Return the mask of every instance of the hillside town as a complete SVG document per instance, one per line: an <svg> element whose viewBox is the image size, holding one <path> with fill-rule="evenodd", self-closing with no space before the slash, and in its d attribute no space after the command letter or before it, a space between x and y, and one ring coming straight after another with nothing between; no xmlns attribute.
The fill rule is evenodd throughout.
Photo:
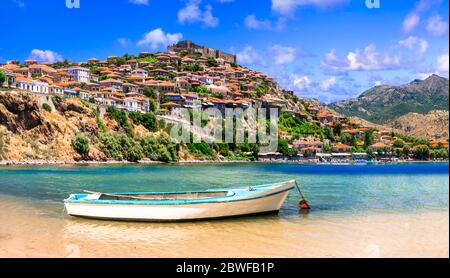
<svg viewBox="0 0 450 278"><path fill-rule="evenodd" d="M30 59L23 62L12 60L0 66L2 93L7 93L12 89L39 95L58 96L64 98L78 98L92 105L105 110L109 107L129 112L152 113L167 119L173 109L201 107L205 108L212 107L220 109L257 107L278 109L280 116L280 146L278 152L259 154L257 159L264 161L303 160L329 162L366 161L375 159L387 161L417 159L448 159L448 139L429 141L418 139L395 133L390 130L377 130L371 127L358 125L349 119L327 108L318 101L298 97L293 92L282 89L274 79L260 72L240 66L235 55L187 41L181 41L168 47L167 52L150 53L142 52L138 55L110 56L105 60L91 58L84 62L75 62L63 61L52 63L45 62L41 63Z"/></svg>

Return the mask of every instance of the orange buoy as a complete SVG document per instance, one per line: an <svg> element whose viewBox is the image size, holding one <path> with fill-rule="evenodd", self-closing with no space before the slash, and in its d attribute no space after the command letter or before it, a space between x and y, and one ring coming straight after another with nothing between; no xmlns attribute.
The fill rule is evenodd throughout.
<svg viewBox="0 0 450 278"><path fill-rule="evenodd" d="M301 200L299 204L299 208L302 210L309 210L311 209L307 201L305 200Z"/></svg>
<svg viewBox="0 0 450 278"><path fill-rule="evenodd" d="M299 186L298 185L297 181L295 181L295 184L300 195L302 199L299 204L300 211L301 210L310 210L311 208L303 194Z"/></svg>

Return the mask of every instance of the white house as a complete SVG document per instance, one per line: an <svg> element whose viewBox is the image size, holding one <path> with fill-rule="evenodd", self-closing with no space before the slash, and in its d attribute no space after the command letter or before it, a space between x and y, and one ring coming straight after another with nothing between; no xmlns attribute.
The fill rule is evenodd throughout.
<svg viewBox="0 0 450 278"><path fill-rule="evenodd" d="M18 89L30 91L36 93L45 94L49 94L49 87L48 83L38 81L26 78L18 78L17 81L16 85Z"/></svg>
<svg viewBox="0 0 450 278"><path fill-rule="evenodd" d="M90 81L89 70L88 68L78 67L70 67L72 68L67 68L62 70L72 75L74 81L76 81L82 83L87 83Z"/></svg>
<svg viewBox="0 0 450 278"><path fill-rule="evenodd" d="M138 111L138 101L136 99L132 98L125 98L123 101L123 108L129 111Z"/></svg>
<svg viewBox="0 0 450 278"><path fill-rule="evenodd" d="M49 88L49 93L53 95L61 95L61 97L64 93L64 89L62 87L55 85L50 85Z"/></svg>
<svg viewBox="0 0 450 278"><path fill-rule="evenodd" d="M143 77L141 78L147 78L148 76L148 71L147 71L143 69L136 69L132 71L131 74L131 75Z"/></svg>

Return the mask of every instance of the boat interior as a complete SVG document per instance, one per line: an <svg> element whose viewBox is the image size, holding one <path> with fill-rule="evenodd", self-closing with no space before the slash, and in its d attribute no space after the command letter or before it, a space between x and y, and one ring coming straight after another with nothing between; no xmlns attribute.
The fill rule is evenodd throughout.
<svg viewBox="0 0 450 278"><path fill-rule="evenodd" d="M176 193L152 194L125 194L121 195L107 194L102 194L99 198L99 200L187 200L207 198L224 197L228 195L228 191L218 191L216 192L198 192Z"/></svg>

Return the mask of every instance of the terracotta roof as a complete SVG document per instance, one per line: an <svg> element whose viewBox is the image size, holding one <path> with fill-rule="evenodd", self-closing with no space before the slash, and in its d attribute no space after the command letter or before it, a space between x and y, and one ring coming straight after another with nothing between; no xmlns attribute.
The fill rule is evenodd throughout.
<svg viewBox="0 0 450 278"><path fill-rule="evenodd" d="M339 143L341 144L337 144L333 146L333 148L342 149L348 149L352 147L350 146L345 144Z"/></svg>

